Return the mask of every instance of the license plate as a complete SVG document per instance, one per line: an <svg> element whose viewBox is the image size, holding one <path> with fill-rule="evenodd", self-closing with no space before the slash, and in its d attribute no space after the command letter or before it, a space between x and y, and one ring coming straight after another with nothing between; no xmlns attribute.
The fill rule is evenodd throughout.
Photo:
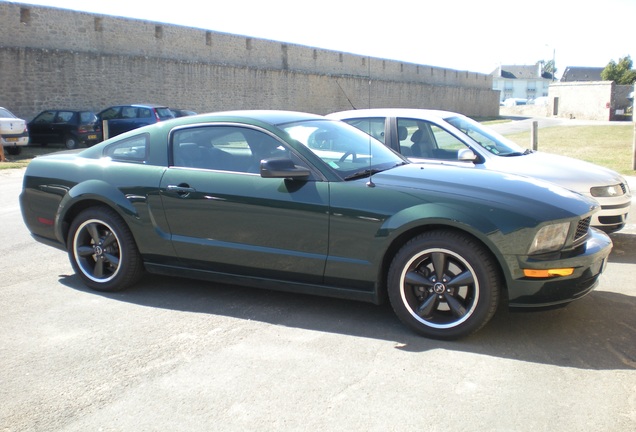
<svg viewBox="0 0 636 432"><path fill-rule="evenodd" d="M89 135L88 134L88 139L97 139L97 135L93 134Z"/></svg>
<svg viewBox="0 0 636 432"><path fill-rule="evenodd" d="M18 142L18 138L12 137L8 137L10 138L5 138L5 141L8 142Z"/></svg>

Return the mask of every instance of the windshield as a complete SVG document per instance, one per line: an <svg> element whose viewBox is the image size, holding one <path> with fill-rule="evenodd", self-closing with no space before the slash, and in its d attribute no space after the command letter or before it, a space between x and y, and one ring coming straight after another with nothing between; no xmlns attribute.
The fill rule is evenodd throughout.
<svg viewBox="0 0 636 432"><path fill-rule="evenodd" d="M458 129L482 147L492 154L501 156L520 155L526 151L513 142L500 135L496 132L485 127L479 123L465 117L454 117L446 118L445 121Z"/></svg>
<svg viewBox="0 0 636 432"><path fill-rule="evenodd" d="M282 127L293 139L303 144L343 178L348 179L358 178L366 173L368 175L406 163L405 159L372 137L357 129L343 122L327 120L313 120L287 124Z"/></svg>

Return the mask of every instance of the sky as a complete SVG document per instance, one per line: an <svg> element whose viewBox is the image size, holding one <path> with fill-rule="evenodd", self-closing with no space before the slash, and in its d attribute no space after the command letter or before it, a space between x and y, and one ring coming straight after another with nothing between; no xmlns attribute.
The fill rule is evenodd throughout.
<svg viewBox="0 0 636 432"><path fill-rule="evenodd" d="M612 59L616 62L629 55L636 62L636 44L634 36L636 13L636 0L606 0L599 2L560 0L537 0L522 2L511 0L390 0L386 2L366 0L324 0L308 2L299 0L25 0L14 3L33 4L180 25L337 51L424 65L489 74L500 65L531 65L541 60L555 60L558 78L568 66L605 67Z"/></svg>

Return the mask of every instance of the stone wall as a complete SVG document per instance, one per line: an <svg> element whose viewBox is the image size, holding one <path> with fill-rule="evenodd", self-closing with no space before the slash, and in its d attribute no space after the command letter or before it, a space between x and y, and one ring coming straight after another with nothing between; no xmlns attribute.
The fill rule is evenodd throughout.
<svg viewBox="0 0 636 432"><path fill-rule="evenodd" d="M409 107L446 109L474 116L492 116L498 113L499 92L492 90L492 77L487 75L367 57L192 28L14 3L0 2L0 106L6 106L19 116L30 118L44 108L67 107L100 110L114 104L138 102L156 103L203 112L230 109L266 108L298 110L322 114L343 109L377 107Z"/></svg>
<svg viewBox="0 0 636 432"><path fill-rule="evenodd" d="M577 119L614 121L615 120L628 120L624 113L631 104L627 97L633 86L616 85L613 81L595 81L591 82L571 82L551 84L549 91L549 114L558 117Z"/></svg>

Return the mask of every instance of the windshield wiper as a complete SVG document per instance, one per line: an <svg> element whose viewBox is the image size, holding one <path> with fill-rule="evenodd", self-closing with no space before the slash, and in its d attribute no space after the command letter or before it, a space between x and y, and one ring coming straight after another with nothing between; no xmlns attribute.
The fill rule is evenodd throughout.
<svg viewBox="0 0 636 432"><path fill-rule="evenodd" d="M345 181L368 177L383 171L385 171L381 169L368 169L361 171L357 172L345 177L344 179Z"/></svg>
<svg viewBox="0 0 636 432"><path fill-rule="evenodd" d="M362 178L369 177L375 174L394 168L408 164L408 162L400 162L388 168L378 169L379 168L370 169L366 169L362 171L356 172L344 178L344 180L352 180Z"/></svg>
<svg viewBox="0 0 636 432"><path fill-rule="evenodd" d="M527 149L523 152L513 152L501 154L498 156L506 157L510 157L527 155L533 153L533 150L529 149Z"/></svg>

